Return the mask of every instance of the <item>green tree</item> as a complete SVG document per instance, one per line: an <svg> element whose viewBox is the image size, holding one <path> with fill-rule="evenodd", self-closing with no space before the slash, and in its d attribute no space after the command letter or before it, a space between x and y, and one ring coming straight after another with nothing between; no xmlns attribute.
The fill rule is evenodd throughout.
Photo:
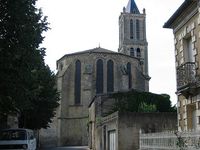
<svg viewBox="0 0 200 150"><path fill-rule="evenodd" d="M44 38L42 35L43 32L48 30L47 16L43 16L41 9L37 9L35 5L37 0L0 0L0 114L7 115L11 113L15 113L19 115L20 127L25 127L35 129L46 128L54 115L54 111L58 105L58 94L55 87L56 80L54 74L44 62L45 49L40 46Z"/></svg>

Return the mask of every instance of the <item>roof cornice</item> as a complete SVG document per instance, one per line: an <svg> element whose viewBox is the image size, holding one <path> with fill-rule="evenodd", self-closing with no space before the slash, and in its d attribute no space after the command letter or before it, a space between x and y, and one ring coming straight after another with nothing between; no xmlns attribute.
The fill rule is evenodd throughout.
<svg viewBox="0 0 200 150"><path fill-rule="evenodd" d="M168 20L164 25L163 27L166 28L172 28L172 25L179 16L193 3L197 0L185 0L181 5L175 12Z"/></svg>

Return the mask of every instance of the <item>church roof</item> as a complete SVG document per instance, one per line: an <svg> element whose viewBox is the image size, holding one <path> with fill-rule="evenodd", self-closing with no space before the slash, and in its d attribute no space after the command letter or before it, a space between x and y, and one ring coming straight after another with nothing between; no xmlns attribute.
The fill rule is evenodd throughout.
<svg viewBox="0 0 200 150"><path fill-rule="evenodd" d="M98 47L96 48L91 49L78 52L67 54L63 56L63 57L58 60L58 61L61 60L65 57L77 55L89 53L100 53L111 54L122 55L128 57L133 57L122 53L120 53L110 50L99 47Z"/></svg>
<svg viewBox="0 0 200 150"><path fill-rule="evenodd" d="M77 52L64 55L63 57L58 60L60 60L65 57L68 56L78 55L88 53L107 53L112 54L110 53L114 54L118 54L119 53L109 50L99 47L98 47L96 48L95 48L87 50Z"/></svg>
<svg viewBox="0 0 200 150"><path fill-rule="evenodd" d="M130 13L139 14L140 14L139 10L135 2L135 0L129 0L128 4L126 8L126 12Z"/></svg>
<svg viewBox="0 0 200 150"><path fill-rule="evenodd" d="M104 53L118 53L107 49L106 49L99 47L96 48L84 51L81 52L91 52Z"/></svg>
<svg viewBox="0 0 200 150"><path fill-rule="evenodd" d="M69 54L68 54L65 56L74 55L86 53L118 53L110 50L108 50L100 47L96 47L98 48L95 48L87 50L82 51Z"/></svg>

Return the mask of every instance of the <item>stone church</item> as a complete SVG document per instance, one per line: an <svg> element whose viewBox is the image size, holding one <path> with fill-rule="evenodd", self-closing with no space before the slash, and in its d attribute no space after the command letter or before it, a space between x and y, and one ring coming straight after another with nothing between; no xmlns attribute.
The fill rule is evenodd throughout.
<svg viewBox="0 0 200 150"><path fill-rule="evenodd" d="M119 91L127 91L131 89L134 89L142 91L149 91L149 82L150 78L148 74L148 45L146 37L146 19L145 8L141 14L134 0L129 0L127 7L124 7L119 17L119 48L117 52L99 47L65 55L57 61L57 67L58 71L57 76L57 84L60 95L60 107L58 108L56 117L52 126L52 134L56 134L56 145L60 146L69 145L88 145L88 106L92 99L97 95Z"/></svg>

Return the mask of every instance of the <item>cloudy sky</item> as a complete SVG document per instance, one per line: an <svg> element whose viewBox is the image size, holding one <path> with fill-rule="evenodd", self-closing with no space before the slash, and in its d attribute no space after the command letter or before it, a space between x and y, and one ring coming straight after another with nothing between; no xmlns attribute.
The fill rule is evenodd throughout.
<svg viewBox="0 0 200 150"><path fill-rule="evenodd" d="M123 7L127 5L128 0L39 0L38 6L42 8L44 15L48 16L48 21L50 24L51 30L44 34L46 37L42 46L47 47L46 53L47 55L45 59L46 63L50 66L52 70L56 72L56 61L64 55L70 53L94 48L100 46L109 50L118 51L119 39L118 17L122 11ZM147 34L149 57L149 75L151 76L150 85L150 92L159 93L166 93L170 95L174 105L177 100L175 93L176 89L175 70L174 47L173 32L169 29L163 29L162 27L169 18L181 4L185 0L135 0L141 13L145 7L147 16Z"/></svg>

